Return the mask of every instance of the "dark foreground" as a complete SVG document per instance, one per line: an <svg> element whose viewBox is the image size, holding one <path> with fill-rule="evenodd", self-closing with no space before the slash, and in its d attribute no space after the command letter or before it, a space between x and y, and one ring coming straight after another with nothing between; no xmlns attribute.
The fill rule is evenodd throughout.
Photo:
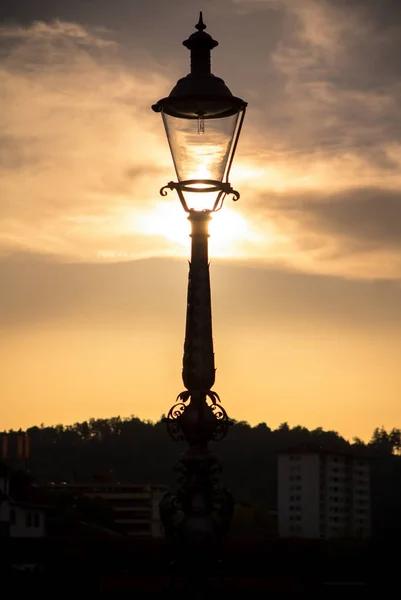
<svg viewBox="0 0 401 600"><path fill-rule="evenodd" d="M276 598L312 596L318 598L340 597L344 592L351 592L353 598L361 597L372 591L389 592L398 580L398 550L396 540L369 544L342 542L327 544L316 542L286 542L275 540L232 540L227 543L222 555L223 561L211 567L205 573L205 568L199 569L199 576L192 585L199 592L204 584L203 595L209 599L229 593L231 598L262 597ZM194 589L188 590L181 555L173 556L168 546L163 542L120 539L110 540L61 538L38 540L4 540L0 542L1 570L3 589L15 592L40 593L42 598L59 593L100 594L139 597L195 597ZM202 584L202 576L206 576L207 582Z"/></svg>

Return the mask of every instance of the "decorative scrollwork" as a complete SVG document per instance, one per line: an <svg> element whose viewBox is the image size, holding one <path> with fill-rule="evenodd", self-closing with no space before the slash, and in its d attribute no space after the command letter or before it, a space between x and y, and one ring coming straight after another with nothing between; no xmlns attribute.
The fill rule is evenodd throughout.
<svg viewBox="0 0 401 600"><path fill-rule="evenodd" d="M189 441L193 435L205 441L220 441L226 436L229 428L233 423L229 418L226 411L222 405L221 400L217 392L210 390L204 393L205 410L209 409L212 416L212 422L210 418L199 420L192 412L196 419L191 426L190 430L187 423L181 419L188 408L193 411L195 410L193 402L191 405L191 394L187 389L178 395L174 404L170 409L164 420L167 426L167 430L171 438L175 441Z"/></svg>
<svg viewBox="0 0 401 600"><path fill-rule="evenodd" d="M184 390L184 391L178 394L176 400L177 403L179 400L185 403L186 402L190 399L190 393L188 390Z"/></svg>
<svg viewBox="0 0 401 600"><path fill-rule="evenodd" d="M167 185L163 186L160 190L160 195L164 197L167 196L167 190L174 190L176 185L175 183L171 181Z"/></svg>
<svg viewBox="0 0 401 600"><path fill-rule="evenodd" d="M174 404L171 408L168 414L168 419L176 420L181 417L185 409L185 405L184 403Z"/></svg>
<svg viewBox="0 0 401 600"><path fill-rule="evenodd" d="M238 201L240 197L240 193L236 190L232 189L229 193L230 195L234 195L233 196L232 200L234 201Z"/></svg>
<svg viewBox="0 0 401 600"><path fill-rule="evenodd" d="M220 476L222 472L222 466L216 461L210 468L209 480L213 488L215 488L219 485L220 477Z"/></svg>
<svg viewBox="0 0 401 600"><path fill-rule="evenodd" d="M219 441L223 439L227 434L229 428L234 422L228 417L227 413L224 408L220 405L212 403L210 407L216 419L216 425L213 431L213 435L212 437L213 441Z"/></svg>
<svg viewBox="0 0 401 600"><path fill-rule="evenodd" d="M222 405L221 400L219 396L216 392L210 390L206 395L207 399L209 400L208 405L213 414L215 418L215 425L213 429L211 437L212 441L219 441L223 439L227 434L229 427L234 423L229 418L226 411Z"/></svg>
<svg viewBox="0 0 401 600"><path fill-rule="evenodd" d="M177 479L177 483L182 486L186 484L187 478L187 468L183 462L179 461L174 467L174 471L178 474Z"/></svg>
<svg viewBox="0 0 401 600"><path fill-rule="evenodd" d="M223 537L226 533L229 527L233 515L234 507L234 500L230 491L224 488L214 490L212 517L215 527L215 532L219 537Z"/></svg>
<svg viewBox="0 0 401 600"><path fill-rule="evenodd" d="M185 437L181 429L179 421L188 405L188 402L190 398L189 392L185 390L179 394L176 399L175 403L170 409L167 415L163 420L166 424L168 433L174 441L184 441Z"/></svg>
<svg viewBox="0 0 401 600"><path fill-rule="evenodd" d="M237 201L240 197L240 193L232 188L231 184L227 181L222 181L203 179L193 179L179 182L175 182L171 181L160 189L160 193L163 197L167 196L168 190L176 190L182 205L185 211L190 212L184 196L184 192L193 193L205 193L218 192L218 195L211 212L217 212L222 208L226 195L233 195L233 201Z"/></svg>
<svg viewBox="0 0 401 600"><path fill-rule="evenodd" d="M210 390L206 393L206 396L212 401L212 405L217 405L217 403L221 403L220 397L219 396L217 392Z"/></svg>
<svg viewBox="0 0 401 600"><path fill-rule="evenodd" d="M173 540L178 538L182 535L181 531L183 527L185 519L185 513L181 499L176 495L168 492L163 497L159 505L160 515L164 529L168 537Z"/></svg>
<svg viewBox="0 0 401 600"><path fill-rule="evenodd" d="M178 404L174 404L170 409L167 416L164 420L167 426L167 431L171 438L175 441L184 441L185 439L180 427L179 419L184 412L186 407L184 403L180 403Z"/></svg>
<svg viewBox="0 0 401 600"><path fill-rule="evenodd" d="M229 525L232 515L234 503L230 492L219 484L219 479L222 469L216 458L207 453L206 454L194 457L185 453L174 469L180 473L179 487L175 494L167 493L160 502L160 514L166 534L173 541L179 541L197 545L199 541L210 542L212 538L219 538L225 534ZM192 528L193 518L197 521L196 529Z"/></svg>

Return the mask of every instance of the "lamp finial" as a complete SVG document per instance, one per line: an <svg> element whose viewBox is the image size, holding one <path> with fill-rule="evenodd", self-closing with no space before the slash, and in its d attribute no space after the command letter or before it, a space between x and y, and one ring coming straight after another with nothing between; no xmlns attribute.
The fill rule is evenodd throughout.
<svg viewBox="0 0 401 600"><path fill-rule="evenodd" d="M204 24L203 19L202 11L200 11L199 21L195 27L198 31L203 31L205 28L206 30L206 25Z"/></svg>

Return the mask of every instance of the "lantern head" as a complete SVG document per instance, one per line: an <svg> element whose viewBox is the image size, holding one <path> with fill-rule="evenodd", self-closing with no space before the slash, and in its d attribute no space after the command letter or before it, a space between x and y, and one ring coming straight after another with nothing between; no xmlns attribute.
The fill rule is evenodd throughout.
<svg viewBox="0 0 401 600"><path fill-rule="evenodd" d="M211 50L219 44L207 32L200 12L200 18L195 31L183 44L191 51L191 72L185 77L180 79L167 97L160 100L152 107L154 111L161 113L177 176L178 182L171 182L161 190L162 195L166 195L166 188L176 189L185 210L201 210L216 211L221 207L227 193L232 193L235 200L239 198L239 194L231 188L228 179L231 166L245 114L246 102L232 94L222 79L211 74Z"/></svg>

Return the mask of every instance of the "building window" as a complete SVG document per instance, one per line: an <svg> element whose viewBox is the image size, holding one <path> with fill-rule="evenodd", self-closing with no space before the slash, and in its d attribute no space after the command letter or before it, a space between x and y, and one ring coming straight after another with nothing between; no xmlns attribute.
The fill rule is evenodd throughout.
<svg viewBox="0 0 401 600"><path fill-rule="evenodd" d="M27 513L26 514L26 526L28 527L32 527L32 514L33 513L29 512Z"/></svg>
<svg viewBox="0 0 401 600"><path fill-rule="evenodd" d="M16 523L16 511L13 509L11 509L9 515L10 526L11 525L15 525Z"/></svg>
<svg viewBox="0 0 401 600"><path fill-rule="evenodd" d="M292 533L296 533L300 534L302 530L301 526L297 525L292 525L290 528L290 532Z"/></svg>
<svg viewBox="0 0 401 600"><path fill-rule="evenodd" d="M38 528L39 526L40 528L40 515L39 513L35 513L34 516L34 527Z"/></svg>

